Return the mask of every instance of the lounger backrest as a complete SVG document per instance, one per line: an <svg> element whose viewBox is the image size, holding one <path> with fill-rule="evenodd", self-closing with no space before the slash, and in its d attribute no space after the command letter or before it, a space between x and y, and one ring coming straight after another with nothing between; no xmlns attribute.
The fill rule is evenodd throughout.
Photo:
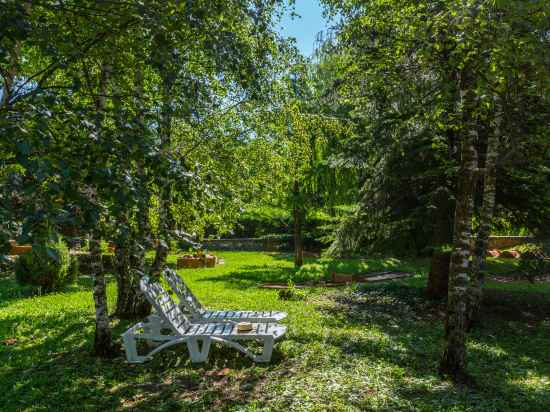
<svg viewBox="0 0 550 412"><path fill-rule="evenodd" d="M204 310L202 305L187 286L183 280L175 271L170 269L163 270L163 276L164 278L170 286L170 287L176 294L180 300L181 304L184 306L185 310L194 315L201 314Z"/></svg>
<svg viewBox="0 0 550 412"><path fill-rule="evenodd" d="M142 291L159 316L161 316L167 323L171 325L174 330L180 334L184 334L190 324L189 320L174 301L166 290L157 282L152 281L147 277L143 277L140 282L140 287Z"/></svg>

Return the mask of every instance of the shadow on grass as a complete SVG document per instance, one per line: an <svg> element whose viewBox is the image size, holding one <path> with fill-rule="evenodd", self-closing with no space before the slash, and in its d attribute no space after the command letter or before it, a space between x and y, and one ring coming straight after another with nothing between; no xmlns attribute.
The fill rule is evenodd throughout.
<svg viewBox="0 0 550 412"><path fill-rule="evenodd" d="M215 276L204 277L197 280L199 282L225 282L229 286L236 288L255 286L261 283L286 283L291 279L296 282L299 282L305 279L295 277L296 273L295 268L257 265L245 265L241 269L225 273Z"/></svg>
<svg viewBox="0 0 550 412"><path fill-rule="evenodd" d="M519 259L509 259L488 257L486 261L486 270L489 274L494 275L514 278L518 276L518 272L520 261Z"/></svg>
<svg viewBox="0 0 550 412"><path fill-rule="evenodd" d="M22 286L18 284L12 276L8 277L4 277L0 278L0 308L4 307L8 305L13 301L28 297L34 296L35 294L33 288Z"/></svg>
<svg viewBox="0 0 550 412"><path fill-rule="evenodd" d="M48 316L8 316L0 320L0 379L3 389L0 394L0 411L21 410L33 407L45 410L94 410L131 408L154 410L160 407L169 409L171 403L180 408L199 405L211 407L222 400L225 408L232 403L243 403L262 381L264 367L256 365L237 351L216 344L212 347L208 363L195 365L190 362L186 345L180 345L159 354L150 362L142 365L128 365L122 354L114 359L104 360L93 357L90 353L94 327L93 315L84 311L66 311L62 315ZM113 335L118 342L120 334L129 325L125 322L114 324ZM275 348L270 368L278 367L282 360L280 352ZM218 371L227 368L231 373L219 375Z"/></svg>
<svg viewBox="0 0 550 412"><path fill-rule="evenodd" d="M29 285L21 285L17 283L13 276L11 277L0 278L0 309L7 306L13 302L22 299L44 296L37 287ZM93 288L93 277L89 275L80 275L74 283L66 285L58 291L47 294L53 296L58 293L69 293L81 291L91 291ZM108 274L105 277L108 284L115 281L114 275Z"/></svg>
<svg viewBox="0 0 550 412"><path fill-rule="evenodd" d="M290 266L262 265L244 265L238 269L215 276L204 277L198 280L206 282L213 281L224 282L236 288L255 286L262 283L286 283L290 281L297 283L313 283L323 280L329 280L332 272L359 274L375 271L392 270L406 271L414 273L422 273L426 270L425 262L405 263L393 258L384 258L386 259L364 260L353 259L347 260L319 259L307 259L304 265L299 269ZM276 254L273 258L291 262L292 258L284 255Z"/></svg>
<svg viewBox="0 0 550 412"><path fill-rule="evenodd" d="M20 286L12 279L1 278L0 283L1 309L5 309L0 315L0 380L2 388L0 392L0 411L35 409L46 410L110 410L131 409L146 410L217 409L247 403L251 393L255 392L264 384L266 368L278 368L283 359L276 344L271 363L266 367L257 365L236 350L216 344L212 346L208 364L191 365L185 344L161 352L152 361L142 365L128 365L121 353L116 359L102 360L91 356L94 326L93 310L85 304L80 310L64 309L50 313L37 302L24 308L24 315L20 315L22 307L18 305L10 314L10 304L16 301L25 305L25 299L37 296L32 291ZM83 294L70 293L84 291L91 293L93 278L83 276L73 285L66 286L58 298L64 300L81 298ZM114 320L113 325L113 336L118 342L121 333L129 326L128 322ZM219 370L227 370L231 372L219 374ZM57 294L50 294L52 298L57 299Z"/></svg>
<svg viewBox="0 0 550 412"><path fill-rule="evenodd" d="M490 314L483 327L472 332L468 349L469 369L478 385L475 389L459 390L450 386L446 389L438 383L433 387L420 382L432 381L438 382L437 367L443 344L443 332L444 302L432 302L425 299L423 289L397 282L389 285L381 285L357 292L333 291L327 295L332 303L319 309L330 314L333 321L329 325L333 331L324 339L326 343L341 351L343 356L363 357L372 362L383 362L392 365L402 371L402 376L395 376L395 396L409 401L413 400L418 408L435 391L439 391L443 400L458 396L469 406L482 409L501 410L544 411L550 403L550 391L544 389L548 384L545 380L550 374L550 349L547 343L550 338L550 303L541 296L522 293L513 294L488 289L483 311ZM351 334L346 332L347 326L374 328L379 334ZM308 340L322 337L308 336Z"/></svg>

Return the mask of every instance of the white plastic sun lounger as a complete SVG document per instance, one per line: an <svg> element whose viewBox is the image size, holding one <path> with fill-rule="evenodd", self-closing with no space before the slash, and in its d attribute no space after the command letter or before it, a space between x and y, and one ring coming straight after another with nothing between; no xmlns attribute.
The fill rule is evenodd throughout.
<svg viewBox="0 0 550 412"><path fill-rule="evenodd" d="M200 302L189 289L181 277L174 271L170 269L163 270L163 277L170 286L174 293L178 296L179 300L180 309L190 317L194 323L228 321L239 322L243 321L250 322L279 322L288 316L285 312L275 311L254 311L208 310L204 308Z"/></svg>
<svg viewBox="0 0 550 412"><path fill-rule="evenodd" d="M211 342L218 342L234 348L245 354L255 362L269 362L271 358L274 342L283 336L286 331L286 326L275 323L252 323L252 330L248 332L237 332L237 324L224 322L202 323L192 323L179 308L164 288L159 284L144 277L139 284L144 294L155 310L157 314L149 317L147 322L141 322L128 329L122 336L127 359L131 363L142 363L151 359L157 353L168 347L181 343L186 343L192 362L205 362L208 358ZM139 339L159 343L157 347L143 356L138 355L136 343ZM241 340L253 340L263 342L263 348L261 354L256 354L249 349L237 343ZM170 330L171 334L161 334L166 327Z"/></svg>

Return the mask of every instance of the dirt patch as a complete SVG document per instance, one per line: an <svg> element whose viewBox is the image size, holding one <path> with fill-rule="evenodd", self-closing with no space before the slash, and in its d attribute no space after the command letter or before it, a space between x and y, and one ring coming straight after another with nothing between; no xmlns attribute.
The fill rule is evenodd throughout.
<svg viewBox="0 0 550 412"><path fill-rule="evenodd" d="M345 285L351 283L373 283L411 277L415 275L413 273L405 272L386 271L382 272L374 272L359 274L331 273L331 282L322 281L304 284L295 284L291 287L302 289L305 288L328 287L336 287ZM274 289L287 289L289 284L279 283L267 283L257 286L261 288Z"/></svg>
<svg viewBox="0 0 550 412"><path fill-rule="evenodd" d="M346 285L342 283L322 282L317 283L307 284L294 284L291 288L304 289L310 288L329 287L340 287ZM269 283L265 284L261 284L257 287L262 288L280 290L289 288L289 284L279 283Z"/></svg>
<svg viewBox="0 0 550 412"><path fill-rule="evenodd" d="M446 313L446 300L430 300L426 297L423 289L418 289L405 286L395 285L391 287L382 287L371 290L357 291L335 291L329 292L324 295L329 304L321 304L319 309L331 313L342 313L351 320L358 321L368 321L388 316L398 318L406 317L411 320L426 321L444 321ZM518 321L533 325L550 319L550 301L543 293L529 292L514 292L491 289L485 289L482 306L483 322L488 324L501 321Z"/></svg>

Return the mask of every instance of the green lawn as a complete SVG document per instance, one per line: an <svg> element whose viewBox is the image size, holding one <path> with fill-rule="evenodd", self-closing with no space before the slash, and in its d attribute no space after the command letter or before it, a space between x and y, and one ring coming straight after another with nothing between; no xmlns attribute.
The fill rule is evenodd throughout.
<svg viewBox="0 0 550 412"><path fill-rule="evenodd" d="M338 262L324 259L308 261L304 269L294 274L290 257L249 252L222 252L226 264L213 269L179 271L203 303L214 308L286 310L289 314L287 338L278 344L271 365L256 365L233 350L217 347L212 351L209 364L191 365L184 347L168 350L146 365L127 365L122 356L111 360L99 360L89 356L94 326L90 280L84 278L63 293L31 297L10 278L0 279L0 410L136 410L343 411L366 410L389 411L439 410L458 411L550 411L550 284L508 283L488 282L486 327L473 333L469 345L469 367L479 386L474 389L458 389L437 375L437 361L442 348L443 330L442 323L443 305L424 300L422 288L426 281L426 261L405 262L394 259ZM307 291L305 300L280 301L276 291L256 288L257 283L296 281L323 276L334 270L363 272L383 268L413 271L416 277L362 288L315 289ZM117 338L128 325L114 320L113 325ZM114 303L115 283L111 282L108 289L111 308Z"/></svg>

